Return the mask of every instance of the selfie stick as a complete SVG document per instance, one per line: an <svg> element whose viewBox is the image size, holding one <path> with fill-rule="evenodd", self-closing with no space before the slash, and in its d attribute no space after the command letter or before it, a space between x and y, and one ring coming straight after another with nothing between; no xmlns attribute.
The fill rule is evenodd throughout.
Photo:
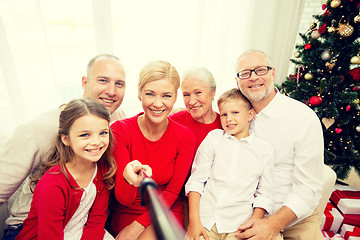
<svg viewBox="0 0 360 240"><path fill-rule="evenodd" d="M159 197L157 192L158 188L157 184L150 178L146 176L141 183L139 187L139 191L141 196L141 202L142 206L146 205L149 211L152 223L158 240L183 240L185 236L184 231L174 216L165 202Z"/></svg>

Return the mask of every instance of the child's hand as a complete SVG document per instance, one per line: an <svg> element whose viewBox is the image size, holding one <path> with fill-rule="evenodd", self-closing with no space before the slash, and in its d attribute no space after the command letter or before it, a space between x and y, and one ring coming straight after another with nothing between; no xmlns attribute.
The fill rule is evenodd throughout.
<svg viewBox="0 0 360 240"><path fill-rule="evenodd" d="M185 239L188 240L199 240L199 238L201 235L203 236L205 240L209 240L209 238L207 234L206 230L203 226L200 221L198 222L196 222L190 223L187 229L186 235Z"/></svg>
<svg viewBox="0 0 360 240"><path fill-rule="evenodd" d="M126 181L131 185L138 187L143 179L142 170L147 176L151 177L152 175L152 169L147 165L142 165L139 161L135 160L130 162L126 165L126 166L124 170L123 175Z"/></svg>
<svg viewBox="0 0 360 240"><path fill-rule="evenodd" d="M254 219L249 219L249 220L239 226L237 230L235 235L238 237L238 235L246 230L251 228L252 227L254 223Z"/></svg>

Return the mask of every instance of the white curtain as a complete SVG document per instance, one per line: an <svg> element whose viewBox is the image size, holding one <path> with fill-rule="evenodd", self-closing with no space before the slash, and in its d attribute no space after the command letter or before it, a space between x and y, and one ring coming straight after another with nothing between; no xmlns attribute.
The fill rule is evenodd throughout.
<svg viewBox="0 0 360 240"><path fill-rule="evenodd" d="M127 77L127 86L125 98L122 107L128 117L141 111L136 88L139 70L146 62L156 59L166 60L173 64L181 73L191 66L205 66L213 73L218 86L216 97L229 88L236 87L234 77L234 64L239 54L248 49L261 49L270 55L277 70L278 82L284 80L288 70L289 62L298 30L298 26L305 0L181 0L135 0L131 1L111 0L0 0L0 144L14 129L19 124L32 118L42 112L55 107L64 102L82 95L81 78L86 72L87 61L98 53L111 53L119 57L125 66ZM176 104L183 107L181 93Z"/></svg>

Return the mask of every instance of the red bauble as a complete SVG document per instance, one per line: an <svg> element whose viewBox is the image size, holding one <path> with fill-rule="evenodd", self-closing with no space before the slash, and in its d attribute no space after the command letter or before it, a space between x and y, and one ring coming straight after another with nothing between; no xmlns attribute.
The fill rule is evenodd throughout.
<svg viewBox="0 0 360 240"><path fill-rule="evenodd" d="M325 10L327 6L326 4L322 4L322 10Z"/></svg>
<svg viewBox="0 0 360 240"><path fill-rule="evenodd" d="M319 96L313 96L309 99L309 103L313 106L319 106L322 102L322 98Z"/></svg>
<svg viewBox="0 0 360 240"><path fill-rule="evenodd" d="M309 43L308 43L306 44L305 44L304 48L307 50L311 48L313 46Z"/></svg>
<svg viewBox="0 0 360 240"><path fill-rule="evenodd" d="M351 107L349 104L347 107L346 105L346 110L347 112L350 111Z"/></svg>

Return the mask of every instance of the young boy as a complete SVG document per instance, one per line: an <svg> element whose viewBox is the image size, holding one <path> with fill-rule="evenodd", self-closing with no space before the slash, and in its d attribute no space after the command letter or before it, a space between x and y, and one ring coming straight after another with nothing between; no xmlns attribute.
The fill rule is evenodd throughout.
<svg viewBox="0 0 360 240"><path fill-rule="evenodd" d="M256 218L263 218L266 212L270 214L272 203L271 195L272 185L272 178L271 173L274 162L274 150L270 144L249 133L249 125L255 114L249 101L243 96L239 90L234 88L222 94L218 100L218 105L222 126L224 130L218 129L211 131L203 141L199 147L192 166L191 175L185 187L186 193L189 197L189 226L187 230L187 239L194 239L212 239L237 240L236 231L241 224Z"/></svg>

